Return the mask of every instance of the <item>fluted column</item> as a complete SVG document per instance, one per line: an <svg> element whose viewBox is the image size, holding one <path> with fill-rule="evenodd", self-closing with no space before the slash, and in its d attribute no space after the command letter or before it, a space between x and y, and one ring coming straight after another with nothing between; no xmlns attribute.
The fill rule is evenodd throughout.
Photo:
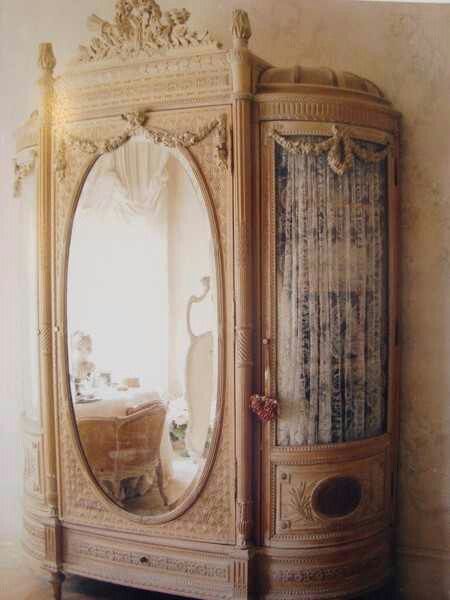
<svg viewBox="0 0 450 600"><path fill-rule="evenodd" d="M40 392L44 433L45 491L46 503L52 513L56 515L57 505L56 458L55 437L53 377L52 310L51 232L51 183L52 161L52 119L54 88L54 78L53 73L56 63L51 44L45 43L40 45L38 63L42 74L38 82L40 89L39 174L38 213L39 281L39 330L40 352Z"/></svg>
<svg viewBox="0 0 450 600"><path fill-rule="evenodd" d="M246 547L251 542L253 523L252 479L252 433L249 400L253 390L253 372L254 360L253 356L254 322L252 256L252 170L251 149L252 145L251 124L252 99L251 94L251 56L247 48L251 33L248 17L244 11L236 10L233 15L233 49L230 54L234 97L233 105L234 139L234 191L235 283L236 303L235 328L236 381L235 386L236 407L237 481L237 529L239 546Z"/></svg>

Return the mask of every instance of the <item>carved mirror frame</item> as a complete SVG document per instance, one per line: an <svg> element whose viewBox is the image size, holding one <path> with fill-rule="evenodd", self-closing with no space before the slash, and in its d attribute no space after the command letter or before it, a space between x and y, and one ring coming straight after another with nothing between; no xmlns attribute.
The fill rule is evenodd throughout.
<svg viewBox="0 0 450 600"><path fill-rule="evenodd" d="M99 144L69 136L70 146L79 152L89 154L92 158L85 170L81 169L80 186L75 188L65 212L65 222L59 223L64 229L61 252L64 258L62 266L57 264L62 273L59 279L59 289L57 289L56 318L59 323L58 330L61 334L62 342L57 349L60 362L60 375L62 382L60 386L61 403L59 410L65 410L64 405L68 405L72 420L70 428L72 444L77 448L79 461L85 472L89 474L92 485L96 487L109 509L133 521L145 524L161 524L174 520L185 512L194 504L201 493L208 479L216 458L223 423L225 374L227 366L224 329L225 323L224 291L225 287L223 262L218 220L214 203L201 169L188 147L183 144L178 145L173 134L164 129L139 126L111 141L103 141ZM70 384L67 321L67 303L69 258L74 219L84 185L96 162L103 156L131 140L135 136L143 136L151 143L165 147L179 162L190 179L200 201L206 211L214 249L214 259L217 293L217 312L218 346L217 369L218 375L214 430L206 461L172 509L155 515L148 514L138 515L117 504L101 487L87 459L77 426ZM197 144L213 133L214 129L220 127L218 146L226 147L226 116L222 115L201 130L200 134L189 138L189 145ZM147 117L142 114L135 119L140 123L146 123ZM60 182L64 182L66 166L63 171L58 171ZM60 134L59 144L65 146L67 138ZM217 154L217 164L226 171L227 165L221 163ZM134 115L127 118L134 120ZM95 146L96 152L92 155Z"/></svg>

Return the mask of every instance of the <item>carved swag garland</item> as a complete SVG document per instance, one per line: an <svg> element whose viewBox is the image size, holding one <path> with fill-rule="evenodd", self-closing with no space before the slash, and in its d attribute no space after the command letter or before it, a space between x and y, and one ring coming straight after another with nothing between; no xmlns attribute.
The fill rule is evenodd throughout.
<svg viewBox="0 0 450 600"><path fill-rule="evenodd" d="M330 168L335 174L341 176L348 172L353 166L355 157L365 162L376 163L383 161L389 155L392 150L390 143L386 140L384 149L377 151L369 149L356 142L351 136L351 131L347 128L333 125L332 130L333 135L328 139L315 143L310 141L296 140L291 140L287 137L274 130L270 135L283 149L292 154L303 155L312 155L319 156L320 154L327 153L327 161Z"/></svg>
<svg viewBox="0 0 450 600"><path fill-rule="evenodd" d="M195 133L190 131L178 134L172 133L165 130L145 126L148 118L144 113L130 113L122 115L122 119L127 122L127 127L123 133L115 137L99 142L94 142L90 140L79 138L69 133L62 132L59 136L55 168L58 179L61 181L66 177L67 165L66 152L68 147L75 149L86 154L97 155L112 152L124 144L132 137L136 135L142 135L156 144L161 144L169 148L189 148L201 142L215 130L216 134L215 159L220 169L228 169L227 131L225 114L213 120Z"/></svg>

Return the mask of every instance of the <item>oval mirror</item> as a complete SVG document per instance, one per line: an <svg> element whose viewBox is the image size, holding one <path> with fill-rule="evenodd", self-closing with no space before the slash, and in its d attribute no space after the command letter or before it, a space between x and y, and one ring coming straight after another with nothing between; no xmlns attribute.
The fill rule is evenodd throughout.
<svg viewBox="0 0 450 600"><path fill-rule="evenodd" d="M134 138L113 152L103 155L96 161L84 184L74 216L69 253L67 292L67 334L70 386L74 415L82 448L93 475L106 494L122 508L139 515L161 515L174 510L193 495L205 469L217 425L218 389L219 329L215 240L208 206L197 179L184 154L139 138Z"/></svg>

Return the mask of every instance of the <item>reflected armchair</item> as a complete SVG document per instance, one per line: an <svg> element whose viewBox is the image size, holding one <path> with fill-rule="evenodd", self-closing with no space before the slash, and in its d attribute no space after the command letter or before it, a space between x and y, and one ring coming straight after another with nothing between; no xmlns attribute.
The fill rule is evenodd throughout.
<svg viewBox="0 0 450 600"><path fill-rule="evenodd" d="M160 449L167 408L159 401L154 401L130 407L119 402L117 408L125 414L120 415L104 416L89 413L88 406L77 407L76 413L79 432L85 454L94 474L110 497L121 503L132 495L144 495L156 481L163 503L167 506L167 497L164 493ZM113 404L115 401L102 401L101 404Z"/></svg>

